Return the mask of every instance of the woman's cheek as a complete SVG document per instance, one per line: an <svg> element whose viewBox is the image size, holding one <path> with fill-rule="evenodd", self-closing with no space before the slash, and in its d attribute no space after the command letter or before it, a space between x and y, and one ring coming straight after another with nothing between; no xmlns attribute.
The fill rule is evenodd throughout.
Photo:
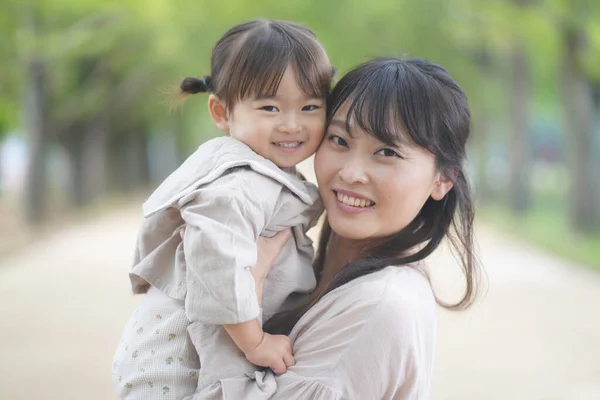
<svg viewBox="0 0 600 400"><path fill-rule="evenodd" d="M330 164L333 162L335 155L330 154L327 148L327 143L323 142L317 151L315 157L314 165L315 173L319 185L319 189L321 192L325 190L330 178L332 167Z"/></svg>

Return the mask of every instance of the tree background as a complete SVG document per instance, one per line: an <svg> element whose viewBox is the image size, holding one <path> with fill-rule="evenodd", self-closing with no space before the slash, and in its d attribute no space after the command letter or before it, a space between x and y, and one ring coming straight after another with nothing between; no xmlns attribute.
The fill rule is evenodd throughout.
<svg viewBox="0 0 600 400"><path fill-rule="evenodd" d="M201 142L218 133L208 119L203 98L193 98L177 113L170 113L163 92L186 76L208 74L211 47L230 26L252 18L290 19L311 27L325 46L340 75L357 64L377 56L412 56L426 58L446 67L468 94L473 116L473 135L468 161L477 196L479 221L506 230L577 262L600 269L600 4L590 0L419 0L336 1L292 0L284 2L231 0L219 2L180 0L93 0L78 2L71 0L3 0L0 9L0 172L0 255L25 244L33 237L60 225L127 202L141 202L157 183L180 164Z"/></svg>

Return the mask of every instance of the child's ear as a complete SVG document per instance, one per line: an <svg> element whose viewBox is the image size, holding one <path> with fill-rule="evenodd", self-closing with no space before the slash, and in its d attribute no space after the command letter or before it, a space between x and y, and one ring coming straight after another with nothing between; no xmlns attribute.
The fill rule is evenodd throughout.
<svg viewBox="0 0 600 400"><path fill-rule="evenodd" d="M225 132L229 133L229 118L226 107L216 95L210 93L208 101L208 109L210 114L218 129Z"/></svg>
<svg viewBox="0 0 600 400"><path fill-rule="evenodd" d="M442 200L447 193L452 189L453 185L453 181L444 173L440 172L437 177L433 189L431 193L432 198L437 201Z"/></svg>

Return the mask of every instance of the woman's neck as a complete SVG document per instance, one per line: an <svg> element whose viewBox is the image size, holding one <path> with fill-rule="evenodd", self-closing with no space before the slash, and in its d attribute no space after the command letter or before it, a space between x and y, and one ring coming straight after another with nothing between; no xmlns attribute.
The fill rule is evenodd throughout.
<svg viewBox="0 0 600 400"><path fill-rule="evenodd" d="M321 273L320 286L327 286L333 279L338 272L345 266L351 262L356 260L369 249L373 245L373 241L347 239L338 235L334 232L332 232L327 246L325 256L323 268Z"/></svg>

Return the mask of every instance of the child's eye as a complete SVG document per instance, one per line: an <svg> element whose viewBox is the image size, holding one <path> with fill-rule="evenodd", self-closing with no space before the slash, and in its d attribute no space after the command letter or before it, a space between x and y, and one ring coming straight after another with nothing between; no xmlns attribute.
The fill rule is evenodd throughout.
<svg viewBox="0 0 600 400"><path fill-rule="evenodd" d="M302 111L313 111L319 109L320 107L316 105L307 105L302 108Z"/></svg>
<svg viewBox="0 0 600 400"><path fill-rule="evenodd" d="M329 134L328 140L338 146L347 147L348 145L347 141L340 137L336 135L331 134L330 136Z"/></svg>
<svg viewBox="0 0 600 400"><path fill-rule="evenodd" d="M277 107L273 106L263 106L259 109L262 110L270 112L274 112L278 111Z"/></svg>
<svg viewBox="0 0 600 400"><path fill-rule="evenodd" d="M399 152L390 148L384 148L374 153L377 154L382 155L386 157L397 157L401 159L403 159L402 154L401 156Z"/></svg>

